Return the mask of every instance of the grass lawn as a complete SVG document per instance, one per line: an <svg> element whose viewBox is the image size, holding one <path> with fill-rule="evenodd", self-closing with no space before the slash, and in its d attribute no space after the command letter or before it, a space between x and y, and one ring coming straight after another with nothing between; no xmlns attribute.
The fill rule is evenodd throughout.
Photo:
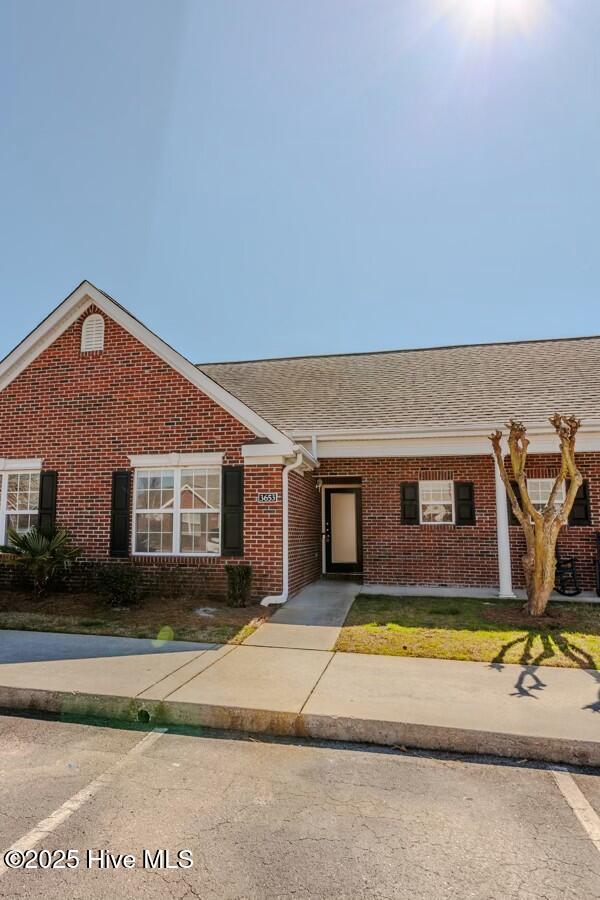
<svg viewBox="0 0 600 900"><path fill-rule="evenodd" d="M383 595L359 595L350 610L335 648L340 651L418 657L453 659L501 663L512 663L600 669L600 605L565 603L550 603L546 616L534 621L522 612L522 601L513 601L442 598L394 597Z"/></svg>
<svg viewBox="0 0 600 900"><path fill-rule="evenodd" d="M96 595L81 593L52 593L40 601L33 601L30 594L4 590L0 594L0 629L10 629L63 632L181 640L216 643L240 643L254 631L269 614L269 610L258 605L241 609L231 608L220 602L199 600L186 597L176 598L153 597L142 600L138 606L128 609L113 609ZM194 611L204 606L211 609L201 616Z"/></svg>

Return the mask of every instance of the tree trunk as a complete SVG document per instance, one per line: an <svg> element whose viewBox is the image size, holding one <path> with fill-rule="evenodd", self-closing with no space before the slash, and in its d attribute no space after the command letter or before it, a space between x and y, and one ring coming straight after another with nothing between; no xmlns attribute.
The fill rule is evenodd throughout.
<svg viewBox="0 0 600 900"><path fill-rule="evenodd" d="M523 567L526 581L527 599L527 612L533 616L540 616L544 614L555 583L556 558L555 553L557 534L553 528L543 521L534 525L534 532L532 546L523 558Z"/></svg>
<svg viewBox="0 0 600 900"><path fill-rule="evenodd" d="M529 442L524 424L511 418L508 424L509 430L508 443L513 477L517 480L520 503L505 465L501 430L496 430L490 437L498 470L505 486L512 511L523 530L526 542L527 552L522 559L527 591L527 610L531 616L540 616L544 613L555 583L557 537L561 528L567 521L583 479L575 461L575 443L581 420L572 415L566 416L555 413L549 420L559 437L561 457L561 464L543 511L536 509L529 496L525 471ZM559 492L567 480L568 484L565 500L559 502Z"/></svg>

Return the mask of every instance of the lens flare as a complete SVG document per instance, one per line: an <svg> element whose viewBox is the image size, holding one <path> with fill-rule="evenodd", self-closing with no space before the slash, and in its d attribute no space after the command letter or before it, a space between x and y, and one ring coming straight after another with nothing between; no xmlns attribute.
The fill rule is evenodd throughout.
<svg viewBox="0 0 600 900"><path fill-rule="evenodd" d="M532 30L539 22L543 14L546 0L441 0L444 14L458 19L462 25L473 34L482 36L513 31L527 32Z"/></svg>

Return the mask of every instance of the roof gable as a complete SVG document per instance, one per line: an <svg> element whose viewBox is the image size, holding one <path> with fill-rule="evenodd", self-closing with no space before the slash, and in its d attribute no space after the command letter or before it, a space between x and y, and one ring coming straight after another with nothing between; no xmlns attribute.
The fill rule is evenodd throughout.
<svg viewBox="0 0 600 900"><path fill-rule="evenodd" d="M268 439L291 450L293 445L290 439L269 422L171 347L117 302L85 280L61 303L10 353L0 363L0 391L7 387L21 372L75 322L89 306L94 305L131 334L152 352L259 437Z"/></svg>

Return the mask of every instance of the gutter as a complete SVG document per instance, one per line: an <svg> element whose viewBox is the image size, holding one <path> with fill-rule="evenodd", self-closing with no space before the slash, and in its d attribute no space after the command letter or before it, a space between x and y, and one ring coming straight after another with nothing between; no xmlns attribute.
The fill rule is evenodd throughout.
<svg viewBox="0 0 600 900"><path fill-rule="evenodd" d="M282 548L283 562L283 584L281 594L267 596L261 600L261 606L280 605L284 604L288 600L289 592L289 532L288 528L289 522L289 472L297 469L304 463L304 456L302 451L298 450L295 460L284 467L282 477L282 488L283 520L282 524L283 534Z"/></svg>
<svg viewBox="0 0 600 900"><path fill-rule="evenodd" d="M502 429L506 427L503 421L499 420L494 423L458 426L435 427L429 428L406 426L402 427L392 426L375 426L368 428L322 428L316 431L294 431L290 434L295 440L312 446L315 456L315 442L319 440L340 440L361 441L379 438L386 439L426 438L430 439L454 437L488 437L489 433L498 428ZM546 422L527 424L528 434L545 435L555 435L554 431ZM582 422L586 429L594 432L600 430L600 419L583 417Z"/></svg>

